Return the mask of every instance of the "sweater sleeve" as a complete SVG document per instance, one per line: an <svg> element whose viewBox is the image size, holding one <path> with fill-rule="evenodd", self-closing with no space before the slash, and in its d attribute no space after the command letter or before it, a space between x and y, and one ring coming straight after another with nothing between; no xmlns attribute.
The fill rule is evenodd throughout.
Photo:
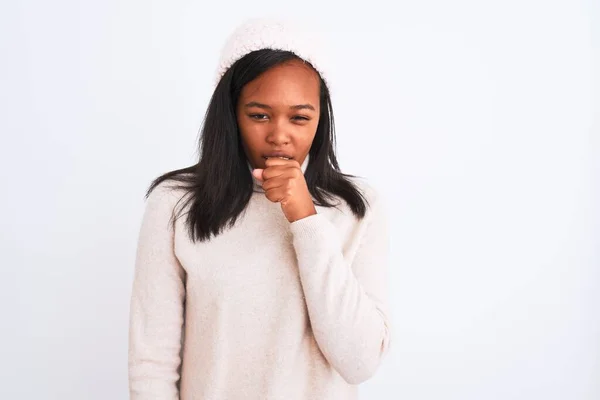
<svg viewBox="0 0 600 400"><path fill-rule="evenodd" d="M129 346L129 381L130 399L135 400L162 399L179 400L179 392L178 388L183 317L185 293L185 273L174 253L174 237L171 219L176 199L172 192L159 185L148 197L139 235L130 307Z"/></svg>
<svg viewBox="0 0 600 400"><path fill-rule="evenodd" d="M314 336L323 354L330 364L349 384L358 384L373 376L389 346L390 340L390 325L387 313L386 275L389 244L386 216L380 201L373 201L356 231L359 236L358 248L351 262L346 259L338 230L324 215L318 214L293 222L291 226L294 247L297 255L300 277Z"/></svg>

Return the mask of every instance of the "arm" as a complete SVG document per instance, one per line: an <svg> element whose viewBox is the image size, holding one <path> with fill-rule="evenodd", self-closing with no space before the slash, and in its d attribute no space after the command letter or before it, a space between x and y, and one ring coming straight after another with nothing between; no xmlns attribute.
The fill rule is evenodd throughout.
<svg viewBox="0 0 600 400"><path fill-rule="evenodd" d="M390 336L390 326L386 311L386 275L389 238L385 216L380 203L374 200L357 229L359 244L351 264L344 258L342 244L337 229L324 215L318 214L293 222L291 228L299 266L299 272L314 336L324 356L348 383L357 384L369 379L375 372L389 346Z"/></svg>
<svg viewBox="0 0 600 400"><path fill-rule="evenodd" d="M160 399L179 399L178 387L181 343L181 331L183 324L183 311L185 295L185 272L174 255L173 246L173 229L171 225L171 218L176 200L175 196L160 185L152 192L148 198L139 236L130 308L129 345L129 377L130 399L135 400Z"/></svg>

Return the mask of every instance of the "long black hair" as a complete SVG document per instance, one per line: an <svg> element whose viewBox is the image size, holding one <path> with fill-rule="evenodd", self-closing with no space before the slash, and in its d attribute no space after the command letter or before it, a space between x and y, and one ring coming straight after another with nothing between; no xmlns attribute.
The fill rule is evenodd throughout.
<svg viewBox="0 0 600 400"><path fill-rule="evenodd" d="M243 148L236 117L236 106L243 87L263 73L274 66L300 58L292 52L279 50L263 49L248 54L233 64L224 74L217 85L211 98L202 127L199 146L200 152L199 162L189 167L165 173L154 180L146 193L146 197L162 182L171 181L177 184L172 187L185 190L186 195L182 197L183 209L188 207L186 224L192 241L208 241L212 235L218 235L226 226L233 227L239 215L243 212L250 200L254 189L253 180ZM367 200L363 193L349 178L354 176L341 173L335 153L335 136L333 112L329 90L324 80L319 74L320 88L320 107L321 111L316 133L309 151L309 160L305 173L308 189L318 205L328 207L337 206L332 201L336 196L344 200L357 218L363 218L366 212Z"/></svg>

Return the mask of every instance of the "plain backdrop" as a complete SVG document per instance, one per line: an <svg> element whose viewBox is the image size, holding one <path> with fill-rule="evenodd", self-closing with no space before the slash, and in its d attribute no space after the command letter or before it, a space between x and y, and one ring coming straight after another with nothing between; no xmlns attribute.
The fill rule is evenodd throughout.
<svg viewBox="0 0 600 400"><path fill-rule="evenodd" d="M392 350L375 377L361 386L362 399L457 400L591 400L600 398L600 272L598 106L599 3L559 0L342 2L203 1L53 1L3 1L0 10L0 98L1 264L0 399L127 399L127 345L129 302L137 237L144 205L143 192L157 175L195 162L198 133L211 92L219 50L229 32L248 16L310 17L331 47L333 101L337 126L339 160L344 171L369 178L389 202L392 236L390 287L394 326Z"/></svg>

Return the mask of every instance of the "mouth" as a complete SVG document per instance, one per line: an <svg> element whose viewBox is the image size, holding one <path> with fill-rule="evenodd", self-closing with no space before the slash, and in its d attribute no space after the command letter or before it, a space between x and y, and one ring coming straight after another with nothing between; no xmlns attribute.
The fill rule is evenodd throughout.
<svg viewBox="0 0 600 400"><path fill-rule="evenodd" d="M272 153L264 155L263 156L264 159L273 158L280 158L286 160L291 160L294 158L288 154L280 152L276 152L278 153Z"/></svg>

